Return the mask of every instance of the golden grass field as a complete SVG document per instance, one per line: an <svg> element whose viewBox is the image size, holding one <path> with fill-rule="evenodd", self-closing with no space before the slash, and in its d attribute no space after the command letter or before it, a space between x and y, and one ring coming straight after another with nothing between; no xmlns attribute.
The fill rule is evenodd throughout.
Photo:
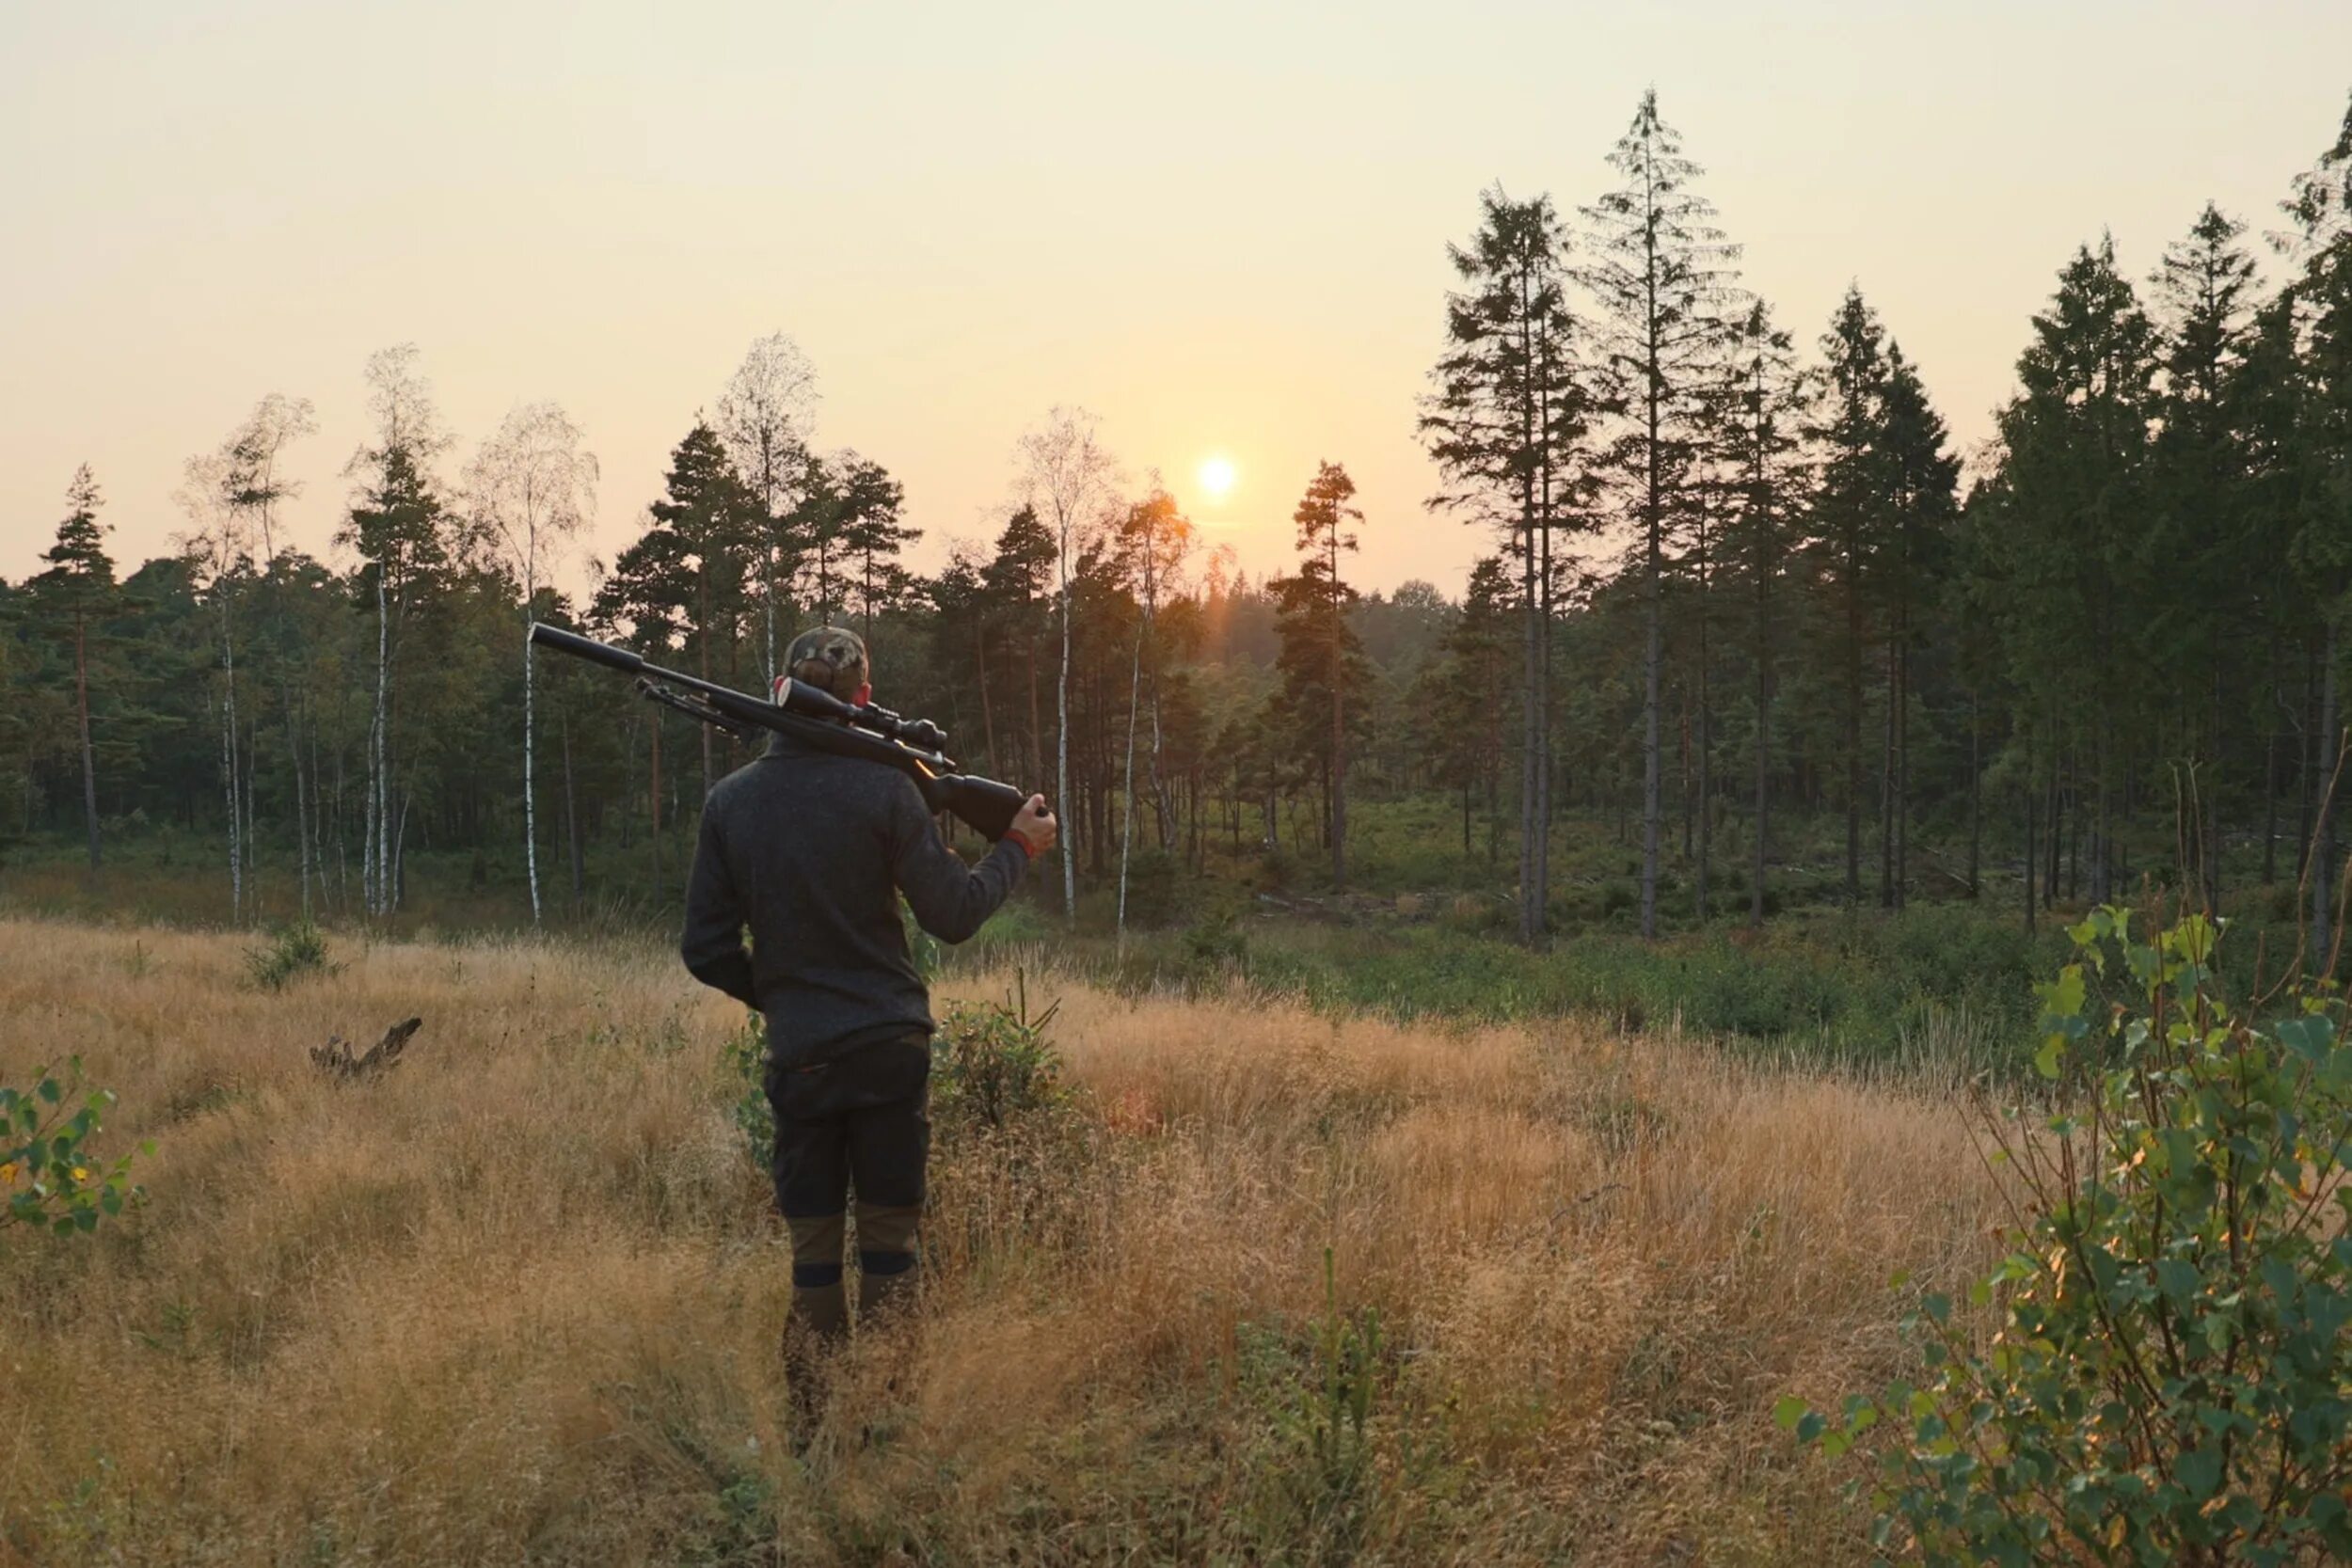
<svg viewBox="0 0 2352 1568"><path fill-rule="evenodd" d="M84 1241L0 1231L0 1563L451 1564L1168 1562L1844 1562L1867 1556L1839 1473L1796 1452L1769 1417L1785 1391L1827 1401L1904 1366L1891 1273L1949 1285L1984 1259L1999 1202L1952 1094L1742 1067L1701 1044L1568 1026L1462 1033L1323 1017L1258 1000L1133 1002L1067 984L1054 1035L1081 1096L1045 1152L941 1140L926 1298L914 1318L854 1350L815 1445L791 1457L776 1338L789 1290L780 1227L729 1112L741 1088L721 1061L742 1016L658 950L497 940L443 946L332 939L340 970L271 994L249 985L234 936L0 920L0 1080L72 1052L119 1097L105 1147L152 1138L144 1209ZM1343 1489L1317 1469L1307 1431L1329 1247L1341 1308L1382 1315L1366 1466ZM312 1069L306 1049L339 1032L362 1043L411 1012L426 1021L405 1061L381 1082L340 1086ZM1010 976L963 974L946 994L1001 994Z"/></svg>

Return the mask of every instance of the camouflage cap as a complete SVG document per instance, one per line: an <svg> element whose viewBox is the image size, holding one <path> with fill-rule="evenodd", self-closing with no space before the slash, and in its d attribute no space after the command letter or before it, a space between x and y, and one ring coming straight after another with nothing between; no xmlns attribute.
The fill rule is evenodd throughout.
<svg viewBox="0 0 2352 1568"><path fill-rule="evenodd" d="M866 647L857 634L843 628L823 626L802 633L789 644L785 666L790 676L846 701L852 700L870 678Z"/></svg>

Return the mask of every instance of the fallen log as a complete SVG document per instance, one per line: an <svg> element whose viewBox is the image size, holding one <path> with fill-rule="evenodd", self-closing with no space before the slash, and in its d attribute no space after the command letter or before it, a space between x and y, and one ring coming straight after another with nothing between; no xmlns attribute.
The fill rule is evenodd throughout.
<svg viewBox="0 0 2352 1568"><path fill-rule="evenodd" d="M343 1082L378 1076L397 1062L412 1037L421 1026L421 1017L413 1017L390 1026L375 1045L356 1057L350 1045L339 1035L332 1035L326 1045L310 1049L310 1059L318 1069Z"/></svg>

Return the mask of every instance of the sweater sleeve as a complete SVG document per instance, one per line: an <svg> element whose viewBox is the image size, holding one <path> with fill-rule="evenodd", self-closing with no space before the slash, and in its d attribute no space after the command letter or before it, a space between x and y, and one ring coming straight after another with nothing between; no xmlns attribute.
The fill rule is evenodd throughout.
<svg viewBox="0 0 2352 1568"><path fill-rule="evenodd" d="M951 945L968 940L1003 903L1026 868L1028 854L1018 839L1009 836L999 841L977 864L969 866L945 844L913 781L900 777L892 797L892 875L922 930Z"/></svg>
<svg viewBox="0 0 2352 1568"><path fill-rule="evenodd" d="M752 963L741 938L746 914L727 863L714 816L707 806L702 816L697 847L689 882L681 955L688 969L699 980L757 1009Z"/></svg>

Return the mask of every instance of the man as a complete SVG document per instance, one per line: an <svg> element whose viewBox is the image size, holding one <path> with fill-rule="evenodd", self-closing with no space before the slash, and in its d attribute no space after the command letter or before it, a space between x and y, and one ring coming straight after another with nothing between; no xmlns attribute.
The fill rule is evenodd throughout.
<svg viewBox="0 0 2352 1568"><path fill-rule="evenodd" d="M793 1318L785 1343L796 1402L808 1401L818 1354L845 1336L849 1321L843 1264L850 1192L855 1189L860 1320L870 1323L914 1286L929 1133L926 1102L933 1024L926 988L913 964L898 911L900 894L924 930L951 944L971 937L1005 899L1031 860L1054 847L1058 830L1041 795L1030 797L1004 838L969 868L943 841L913 780L883 763L832 753L778 734L764 755L721 781L707 798L689 890L681 956L695 977L763 1012L769 1047L765 1085L775 1118L774 1185L793 1247ZM866 649L853 632L826 626L801 634L787 651L788 674L854 705L871 698Z"/></svg>

